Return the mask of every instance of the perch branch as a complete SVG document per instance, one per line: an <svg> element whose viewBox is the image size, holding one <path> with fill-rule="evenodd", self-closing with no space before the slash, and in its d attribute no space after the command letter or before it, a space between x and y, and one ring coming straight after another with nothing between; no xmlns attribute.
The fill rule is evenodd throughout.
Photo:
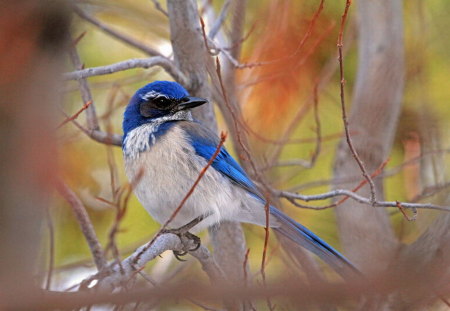
<svg viewBox="0 0 450 311"><path fill-rule="evenodd" d="M140 247L131 255L122 261L120 265L115 265L108 276L102 279L99 284L101 289L105 289L109 287L113 289L125 283L139 271L144 268L147 263L168 250L181 251L185 251L187 247L180 239L177 235L170 233L165 233L158 236L150 242ZM200 248L194 251L189 251L189 253L200 261L203 269L208 275L212 281L223 281L223 274L214 261L208 249L204 246L200 246ZM97 275L88 279L92 280L99 277ZM151 243L150 247L147 246Z"/></svg>

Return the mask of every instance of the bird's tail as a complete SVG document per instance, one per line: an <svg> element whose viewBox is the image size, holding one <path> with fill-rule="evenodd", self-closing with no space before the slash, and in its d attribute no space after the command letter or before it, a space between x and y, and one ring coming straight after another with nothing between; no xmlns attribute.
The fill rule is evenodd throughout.
<svg viewBox="0 0 450 311"><path fill-rule="evenodd" d="M277 226L272 227L274 230L283 236L289 239L295 243L305 248L315 254L330 266L344 278L354 278L361 275L359 271L341 254L307 228L295 221L276 208L271 206L270 211L271 215L276 219Z"/></svg>

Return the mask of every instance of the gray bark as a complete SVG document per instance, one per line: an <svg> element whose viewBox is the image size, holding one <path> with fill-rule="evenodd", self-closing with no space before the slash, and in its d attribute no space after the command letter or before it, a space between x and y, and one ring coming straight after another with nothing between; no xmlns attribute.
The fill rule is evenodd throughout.
<svg viewBox="0 0 450 311"><path fill-rule="evenodd" d="M359 38L359 63L349 121L350 132L356 132L353 138L355 148L369 173L374 172L379 165L387 158L390 152L399 116L403 92L404 78L404 62L402 0L382 0L378 1L362 0L358 2ZM349 200L336 209L338 224L345 254L360 268L366 272L383 269L392 256L397 244L386 210L356 203ZM335 178L339 179L360 174L359 169L349 150L345 140L342 140L338 148L334 171ZM383 188L380 180L375 181L378 200L383 198ZM335 184L334 188L352 188L359 183L340 185ZM365 196L370 196L369 188L365 186L359 193Z"/></svg>

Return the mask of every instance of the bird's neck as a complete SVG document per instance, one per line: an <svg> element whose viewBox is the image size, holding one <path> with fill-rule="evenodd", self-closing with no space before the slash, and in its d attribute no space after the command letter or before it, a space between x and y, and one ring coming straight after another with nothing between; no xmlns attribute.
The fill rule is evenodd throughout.
<svg viewBox="0 0 450 311"><path fill-rule="evenodd" d="M142 152L147 150L156 143L159 138L166 134L167 131L178 121L194 121L190 111L179 111L174 114L160 117L152 119L148 122L137 127L125 134L123 141L122 148L125 156L130 157L137 157Z"/></svg>

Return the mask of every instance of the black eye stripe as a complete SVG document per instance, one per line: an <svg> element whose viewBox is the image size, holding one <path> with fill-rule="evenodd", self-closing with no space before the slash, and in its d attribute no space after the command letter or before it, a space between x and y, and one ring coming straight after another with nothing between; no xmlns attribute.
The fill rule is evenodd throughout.
<svg viewBox="0 0 450 311"><path fill-rule="evenodd" d="M167 97L163 95L159 95L151 99L151 102L158 108L168 108L171 104L171 100Z"/></svg>

